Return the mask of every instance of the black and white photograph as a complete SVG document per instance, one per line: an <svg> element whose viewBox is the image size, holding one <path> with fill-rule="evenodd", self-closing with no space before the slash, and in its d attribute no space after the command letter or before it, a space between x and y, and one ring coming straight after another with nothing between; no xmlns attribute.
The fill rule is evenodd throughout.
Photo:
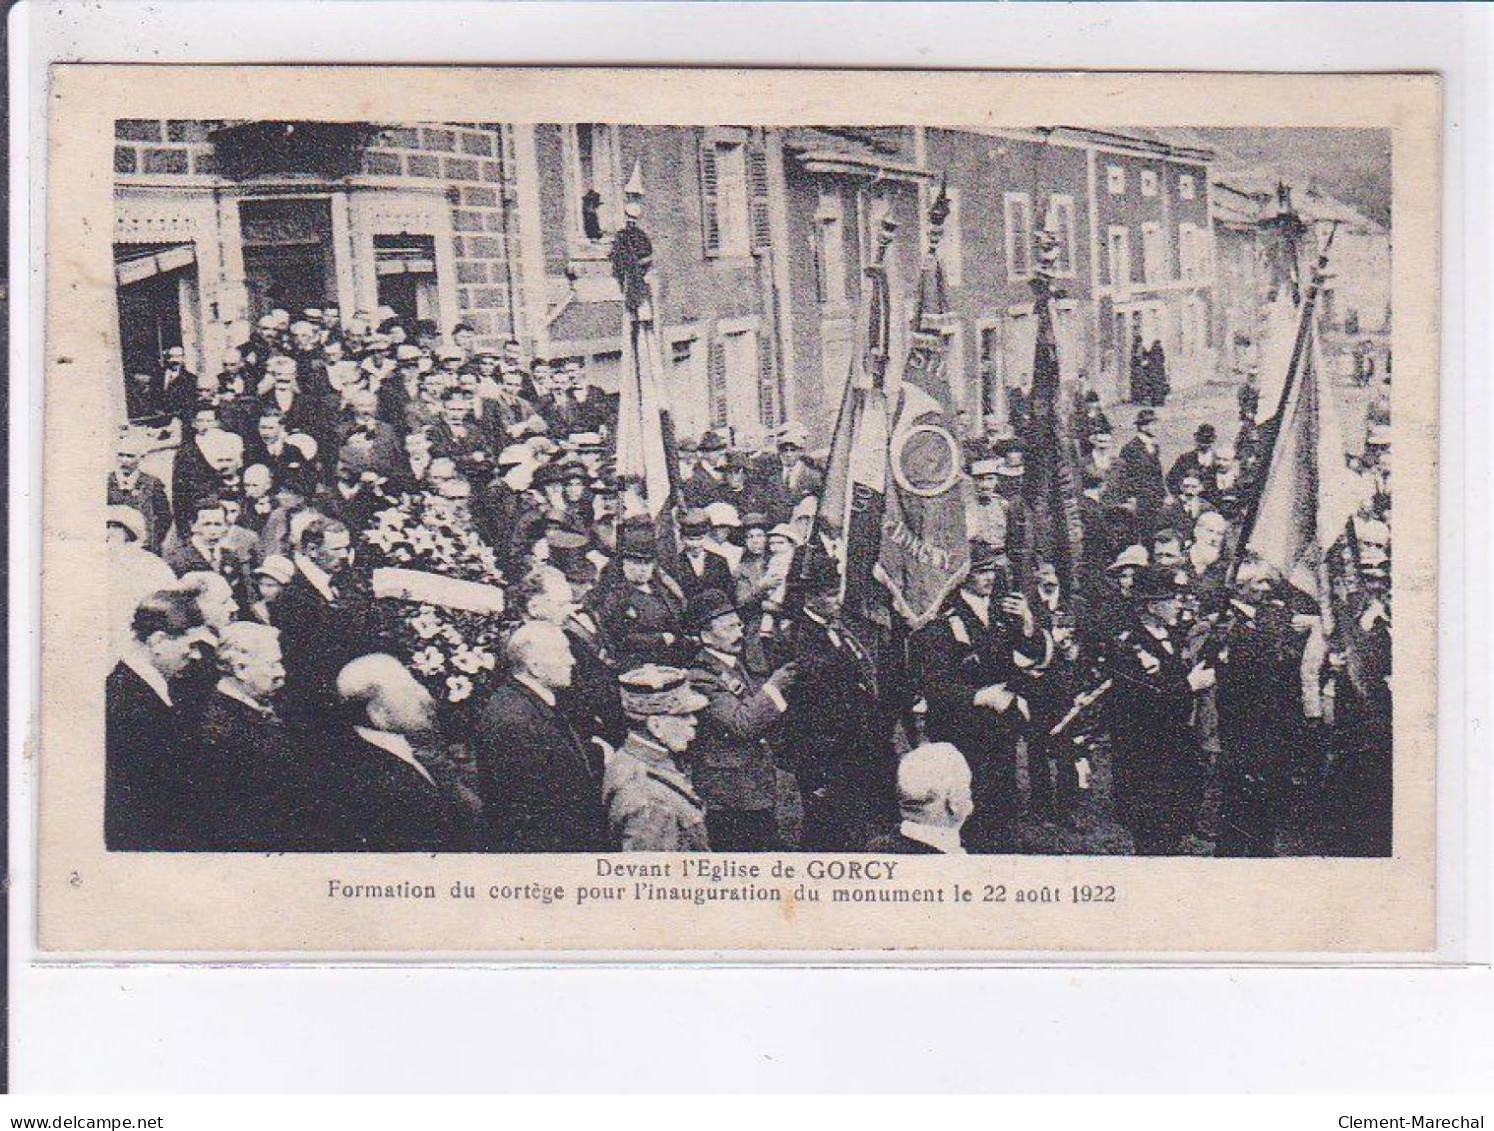
<svg viewBox="0 0 1494 1131"><path fill-rule="evenodd" d="M1388 858L1397 840L1392 815L1392 131L1372 128L1112 126L773 125L116 117L113 123L113 303L107 397L114 448L107 485L109 628L103 838L110 853L719 853Z"/></svg>

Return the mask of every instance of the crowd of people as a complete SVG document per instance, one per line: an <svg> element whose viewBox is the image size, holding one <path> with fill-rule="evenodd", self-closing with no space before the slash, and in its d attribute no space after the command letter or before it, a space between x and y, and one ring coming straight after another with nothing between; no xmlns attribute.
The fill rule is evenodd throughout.
<svg viewBox="0 0 1494 1131"><path fill-rule="evenodd" d="M679 447L679 507L664 523L626 512L612 465L617 399L588 383L579 359L525 359L516 341L485 351L465 324L444 337L432 323L326 309L267 314L215 374L193 375L170 349L159 371L127 379L130 418L108 484L114 667L107 686L106 845L115 850L602 852L607 850L1019 852L1021 822L1075 823L1103 763L1116 815L1140 855L1194 851L1207 786L1221 798L1210 839L1220 855L1270 855L1295 800L1310 790L1331 830L1327 850L1360 855L1389 852L1389 428L1373 423L1355 463L1365 482L1365 503L1330 565L1344 615L1331 624L1259 560L1230 566L1264 444L1247 394L1233 449L1202 423L1191 449L1164 463L1151 406L1136 413L1136 436L1122 446L1093 393L1071 408L1083 470L1084 565L1073 579L1034 551L1019 411L967 443L969 569L956 594L917 632L848 603L815 513L824 478L799 424L787 422L763 450L739 450L718 430Z"/></svg>

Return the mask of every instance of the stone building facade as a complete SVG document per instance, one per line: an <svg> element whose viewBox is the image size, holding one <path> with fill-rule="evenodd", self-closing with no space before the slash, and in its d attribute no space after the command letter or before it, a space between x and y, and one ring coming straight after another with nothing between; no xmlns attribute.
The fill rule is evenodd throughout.
<svg viewBox="0 0 1494 1131"><path fill-rule="evenodd" d="M686 437L715 426L752 445L788 417L803 421L815 446L827 443L855 344L864 270L874 259L883 215L896 222L886 261L901 335L912 308L932 195L944 187L952 206L940 252L948 285L950 369L965 428L1005 413L1005 389L1029 383L1035 326L1031 287L1035 231L1045 226L1058 237L1059 331L1068 370L1110 401L1126 399L1130 338L1163 341L1175 388L1209 378L1218 363L1208 152L1147 135L1053 130L568 124L225 122L122 120L116 124L116 267L122 371L151 367L165 346L183 345L191 368L211 368L266 309L338 305L344 318L382 306L450 328L466 320L486 345L516 338L531 357L580 358L597 384L616 387L624 312L608 259L611 235L622 223L623 189L636 170L643 190L643 225L653 239L658 289L657 320L677 427Z"/></svg>

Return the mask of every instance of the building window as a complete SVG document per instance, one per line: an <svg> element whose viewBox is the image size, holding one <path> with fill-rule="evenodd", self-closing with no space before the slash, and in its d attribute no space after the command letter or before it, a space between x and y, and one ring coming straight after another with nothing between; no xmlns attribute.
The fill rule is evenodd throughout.
<svg viewBox="0 0 1494 1131"><path fill-rule="evenodd" d="M1050 197L1044 226L1056 239L1057 256L1053 269L1058 276L1073 277L1076 273L1076 243L1074 205L1072 197L1065 195L1054 195Z"/></svg>
<svg viewBox="0 0 1494 1131"><path fill-rule="evenodd" d="M440 321L440 313L434 241L432 236L397 236L375 235L374 242L378 304L389 307L409 326L420 320Z"/></svg>
<svg viewBox="0 0 1494 1131"><path fill-rule="evenodd" d="M1195 178L1191 175L1180 175L1178 181L1178 194L1180 199L1192 201L1195 197Z"/></svg>
<svg viewBox="0 0 1494 1131"><path fill-rule="evenodd" d="M566 210L572 239L595 243L604 239L622 226L621 173L615 126L580 122L567 127L563 134L563 163L566 179Z"/></svg>
<svg viewBox="0 0 1494 1131"><path fill-rule="evenodd" d="M730 430L734 439L757 433L761 417L758 336L753 330L723 333L721 340L724 371L722 385L724 404L712 414L718 426L725 424Z"/></svg>
<svg viewBox="0 0 1494 1131"><path fill-rule="evenodd" d="M747 139L744 132L740 137L728 138L707 135L702 143L700 162L705 252L709 256L740 257L751 254L754 214L749 186L749 171L762 166L765 175L765 162L749 158Z"/></svg>
<svg viewBox="0 0 1494 1131"><path fill-rule="evenodd" d="M1112 226L1108 229L1107 238L1108 266L1111 286L1116 290L1123 292L1129 290L1132 281L1131 272L1129 237L1129 229L1123 226Z"/></svg>
<svg viewBox="0 0 1494 1131"><path fill-rule="evenodd" d="M1009 279L1028 278L1032 272L1033 239L1031 198L1025 193L1005 193L1004 198L1005 246Z"/></svg>
<svg viewBox="0 0 1494 1131"><path fill-rule="evenodd" d="M816 275L817 296L821 304L835 306L847 302L847 290L844 217L840 195L833 189L821 189L813 234Z"/></svg>
<svg viewBox="0 0 1494 1131"><path fill-rule="evenodd" d="M1152 170L1142 170L1140 176L1141 192L1144 197L1156 197L1158 190L1158 177L1156 172Z"/></svg>
<svg viewBox="0 0 1494 1131"><path fill-rule="evenodd" d="M1155 222L1147 222L1142 224L1143 258L1143 277L1148 286L1163 282L1167 276L1166 246L1161 225Z"/></svg>
<svg viewBox="0 0 1494 1131"><path fill-rule="evenodd" d="M700 365L700 352L697 338L685 337L670 342L670 365L668 377L669 400L677 437L699 437L707 426L710 418L710 400L708 383Z"/></svg>
<svg viewBox="0 0 1494 1131"><path fill-rule="evenodd" d="M1107 188L1109 195L1118 196L1124 195L1126 188L1126 170L1121 166L1110 164L1107 168Z"/></svg>
<svg viewBox="0 0 1494 1131"><path fill-rule="evenodd" d="M1190 223L1184 223L1179 225L1179 251L1180 279L1195 282L1207 281L1211 275L1210 237L1208 231Z"/></svg>

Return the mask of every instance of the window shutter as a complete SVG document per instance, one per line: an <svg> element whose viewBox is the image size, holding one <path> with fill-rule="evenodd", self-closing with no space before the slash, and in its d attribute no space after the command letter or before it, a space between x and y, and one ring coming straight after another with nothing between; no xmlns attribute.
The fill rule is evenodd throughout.
<svg viewBox="0 0 1494 1131"><path fill-rule="evenodd" d="M724 344L718 339L712 341L709 346L708 387L710 426L714 429L723 428L727 425L726 369Z"/></svg>
<svg viewBox="0 0 1494 1131"><path fill-rule="evenodd" d="M780 422L780 393L774 361L772 339L765 334L760 336L758 345L759 373L759 421L767 430L775 429Z"/></svg>
<svg viewBox="0 0 1494 1131"><path fill-rule="evenodd" d="M768 251L771 245L769 198L768 157L761 140L748 145L746 155L751 228L752 251L760 253Z"/></svg>
<svg viewBox="0 0 1494 1131"><path fill-rule="evenodd" d="M721 245L721 237L718 213L718 178L715 146L708 136L702 136L699 150L703 240L706 257L719 256Z"/></svg>

